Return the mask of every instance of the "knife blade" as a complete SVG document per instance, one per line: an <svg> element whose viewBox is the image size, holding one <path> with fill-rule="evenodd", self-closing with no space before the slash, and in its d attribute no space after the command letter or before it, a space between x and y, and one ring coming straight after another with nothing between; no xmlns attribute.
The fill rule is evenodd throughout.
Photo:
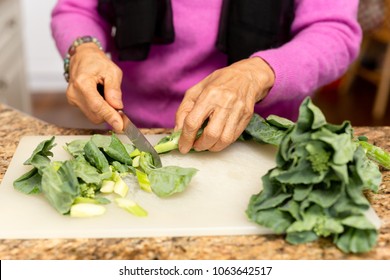
<svg viewBox="0 0 390 280"><path fill-rule="evenodd" d="M158 168L162 167L161 159L159 155L152 145L142 133L127 116L122 110L117 110L121 116L124 124L123 128L123 132L129 139L133 143L135 147L141 151L146 152L151 154L154 162L154 166ZM104 85L100 84L97 84L97 90L104 99Z"/></svg>
<svg viewBox="0 0 390 280"><path fill-rule="evenodd" d="M124 123L123 130L124 134L128 137L135 147L141 151L146 152L151 154L154 162L154 166L158 168L162 167L162 164L161 159L159 155L152 145L142 133L126 115L122 110L118 110L118 112L121 116L123 120L123 125Z"/></svg>

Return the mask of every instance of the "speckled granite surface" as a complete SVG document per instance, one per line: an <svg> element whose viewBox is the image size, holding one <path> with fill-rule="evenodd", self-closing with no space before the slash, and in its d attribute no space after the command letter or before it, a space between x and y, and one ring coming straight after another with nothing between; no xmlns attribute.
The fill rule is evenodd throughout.
<svg viewBox="0 0 390 280"><path fill-rule="evenodd" d="M330 241L325 239L302 245L291 245L285 242L282 236L271 235L263 236L250 236L184 237L138 238L86 239L66 239L0 240L0 259L140 259L390 259L390 172L383 170L383 181L378 194L368 194L369 199L378 215L382 220L382 225L377 246L369 253L355 255L342 253ZM71 129L57 127L23 114L13 109L0 104L0 182L7 169L21 136L28 135L84 135L102 131ZM390 127L360 127L354 129L357 135L365 135L373 142L386 150L390 150ZM153 130L153 133L164 132L161 130Z"/></svg>

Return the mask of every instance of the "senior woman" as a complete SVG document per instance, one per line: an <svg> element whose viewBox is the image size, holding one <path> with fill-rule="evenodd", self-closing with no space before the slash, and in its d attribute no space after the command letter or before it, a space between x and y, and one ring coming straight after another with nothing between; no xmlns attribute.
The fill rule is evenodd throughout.
<svg viewBox="0 0 390 280"><path fill-rule="evenodd" d="M358 54L361 38L361 30L357 20L358 0L170 0L59 0L52 13L52 33L60 53L65 59L65 75L69 83L67 90L68 101L79 108L94 123L106 122L117 130L122 130L123 122L116 109L123 109L137 126L183 129L178 148L183 153L187 153L190 149L220 151L235 141L244 130L254 112L266 117L270 114L275 114L295 120L302 100L320 87L340 77ZM196 133L203 124L205 128L201 137L197 139ZM104 98L99 94L97 87L100 83L104 88Z"/></svg>

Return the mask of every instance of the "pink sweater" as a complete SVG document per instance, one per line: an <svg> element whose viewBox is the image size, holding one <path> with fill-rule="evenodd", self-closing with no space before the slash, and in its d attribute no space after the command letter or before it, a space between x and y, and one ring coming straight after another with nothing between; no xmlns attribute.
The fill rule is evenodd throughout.
<svg viewBox="0 0 390 280"><path fill-rule="evenodd" d="M147 60L139 62L116 62L123 71L122 91L125 110L139 127L174 127L175 113L187 89L200 81L216 69L226 66L226 56L218 51L215 46L218 29L222 0L172 0L175 35L175 43L167 45L153 46ZM264 117L275 114L296 120L299 104L307 96L312 94L317 88L333 81L342 75L358 53L361 40L361 30L356 20L358 4L358 0L295 0L296 6L295 17L292 27L293 39L282 47L256 52L252 56L259 56L270 64L276 75L275 84L266 98L255 106L255 111ZM114 52L109 34L111 29L97 14L97 0L59 0L52 13L52 33L60 53L64 57L69 46L78 36L90 35L98 38L107 52Z"/></svg>

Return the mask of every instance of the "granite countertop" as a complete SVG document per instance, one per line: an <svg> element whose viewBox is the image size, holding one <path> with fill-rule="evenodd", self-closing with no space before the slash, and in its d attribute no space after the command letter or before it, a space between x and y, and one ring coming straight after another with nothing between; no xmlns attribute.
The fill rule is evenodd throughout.
<svg viewBox="0 0 390 280"><path fill-rule="evenodd" d="M382 221L379 237L377 245L371 252L362 254L345 254L336 248L330 240L324 239L314 242L301 245L291 245L284 241L283 236L273 235L255 236L257 235L234 236L170 237L148 238L63 239L0 239L0 259L141 259L271 259L363 259L390 259L390 172L383 170L383 181L377 194L368 193L367 195L373 207ZM6 171L21 137L27 135L87 135L95 133L105 133L101 131L64 128L49 124L6 106L0 103L0 137L1 141L0 152L0 183ZM366 135L374 144L390 151L390 127L355 127L354 130L357 135ZM160 133L165 131L161 130L144 130L145 133Z"/></svg>

